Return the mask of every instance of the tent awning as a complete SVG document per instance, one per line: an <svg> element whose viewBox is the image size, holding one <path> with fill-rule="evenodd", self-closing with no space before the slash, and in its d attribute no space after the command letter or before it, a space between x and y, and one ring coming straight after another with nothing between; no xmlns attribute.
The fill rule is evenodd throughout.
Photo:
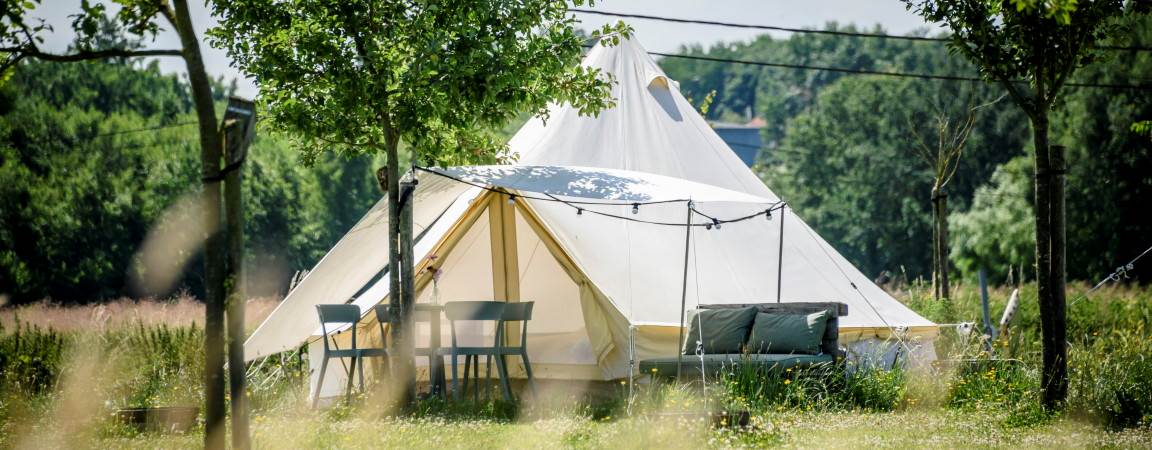
<svg viewBox="0 0 1152 450"><path fill-rule="evenodd" d="M427 171L479 186L492 186L520 191L544 194L561 197L617 202L621 204L684 201L774 204L775 200L684 179L649 173L624 170L573 166L535 165L489 165L423 169Z"/></svg>

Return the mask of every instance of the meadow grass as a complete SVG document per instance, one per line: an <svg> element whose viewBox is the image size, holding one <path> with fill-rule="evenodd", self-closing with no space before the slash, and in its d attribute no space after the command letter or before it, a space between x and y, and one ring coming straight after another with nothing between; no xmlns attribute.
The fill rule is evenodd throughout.
<svg viewBox="0 0 1152 450"><path fill-rule="evenodd" d="M1017 319L988 352L980 335L961 336L945 330L936 343L939 357L953 362L916 370L882 370L845 363L795 371L760 372L734 366L705 387L660 383L638 386L634 404L628 405L623 385L612 385L598 394L547 391L523 403L423 400L402 414L386 411L372 394L322 412L310 410L306 396L306 369L301 358L288 358L261 368L251 382L254 445L258 448L378 448L382 447L511 448L860 447L1152 447L1152 345L1147 324L1152 317L1152 288L1107 288L1069 306L1071 386L1066 413L1053 415L1039 407L1039 333L1034 288L1025 287ZM80 326L61 330L23 320L39 312L24 306L19 322L11 309L0 312L0 379L0 448L180 448L201 446L200 429L187 434L143 432L116 423L111 414L118 407L200 404L203 330L193 321L169 325L160 320L92 321L90 330ZM912 286L899 296L912 307L937 322L979 321L979 300L973 288L963 285L947 305L925 298ZM748 411L748 428L716 427L707 413ZM43 317L100 317L90 308L73 311L46 304ZM993 289L992 312L998 318L1009 290ZM170 309L146 304L138 318Z"/></svg>

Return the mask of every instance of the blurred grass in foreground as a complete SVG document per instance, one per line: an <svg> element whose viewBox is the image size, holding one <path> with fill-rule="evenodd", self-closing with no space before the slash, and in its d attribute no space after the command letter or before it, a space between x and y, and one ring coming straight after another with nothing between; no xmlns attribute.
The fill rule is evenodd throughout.
<svg viewBox="0 0 1152 450"><path fill-rule="evenodd" d="M896 446L1089 447L1148 447L1152 445L1152 344L1147 323L1152 317L1152 287L1108 287L1069 307L1071 386L1068 412L1054 417L1039 408L1039 331L1034 287L1025 286L1016 320L988 354L978 335L964 337L945 329L937 342L939 358L964 361L926 370L889 371L844 367L770 374L732 370L702 393L698 388L670 385L640 386L629 414L624 385L613 385L599 395L547 391L523 404L423 401L401 418L386 415L371 394L356 403L319 412L308 409L306 367L293 357L266 365L251 382L254 445L273 448L488 447L508 448L799 447ZM19 320L10 308L0 314L0 447L124 447L129 448L200 447L199 430L187 435L144 433L116 424L110 413L120 407L201 404L203 331L190 316L168 325L163 319L173 305L122 303L118 316L137 317L137 321L88 320L52 322L73 324L64 332L23 317L101 317L96 306L69 311L45 304L43 312L21 307ZM980 321L980 302L973 285L961 285L952 301L944 305L923 297L929 290L911 286L898 296L920 313L938 322ZM745 429L714 429L705 412L749 411L751 425ZM1010 289L992 290L992 314L997 321ZM1070 300L1087 287L1072 286Z"/></svg>

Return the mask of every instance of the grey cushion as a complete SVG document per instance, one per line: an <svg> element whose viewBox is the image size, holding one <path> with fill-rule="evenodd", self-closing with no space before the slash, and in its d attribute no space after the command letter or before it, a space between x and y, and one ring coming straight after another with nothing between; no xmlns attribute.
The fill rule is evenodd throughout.
<svg viewBox="0 0 1152 450"><path fill-rule="evenodd" d="M806 315L800 314L785 314L757 313L747 344L747 348L750 353L765 354L806 354L815 355L821 353L821 344L829 316L827 310Z"/></svg>
<svg viewBox="0 0 1152 450"><path fill-rule="evenodd" d="M749 333L756 315L756 308L752 307L731 309L708 309L691 311L688 317L689 323L689 330L686 340L683 344L683 353L687 355L696 355L696 342L700 339L701 327L703 330L703 350L705 354L717 354L740 353Z"/></svg>
<svg viewBox="0 0 1152 450"><path fill-rule="evenodd" d="M752 365L758 370L772 371L806 367L822 364L833 364L834 356L825 354L819 355L755 354L713 354L704 356L703 369L708 376L714 376L723 369L729 369L736 365ZM677 373L677 356L641 360L639 366L641 374L662 377L675 377ZM699 377L701 369L701 363L700 358L694 355L686 355L681 358L681 375L688 378Z"/></svg>

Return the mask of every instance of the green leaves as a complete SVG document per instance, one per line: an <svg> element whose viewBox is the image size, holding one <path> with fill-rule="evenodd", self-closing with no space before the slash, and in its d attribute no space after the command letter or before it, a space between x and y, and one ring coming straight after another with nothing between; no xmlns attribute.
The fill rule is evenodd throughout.
<svg viewBox="0 0 1152 450"><path fill-rule="evenodd" d="M1152 121L1148 120L1143 121L1135 122L1131 124L1130 129L1133 133L1144 136L1152 138Z"/></svg>
<svg viewBox="0 0 1152 450"><path fill-rule="evenodd" d="M1137 13L1138 6L1128 5L1122 0L1105 0L1080 3L1076 0L996 0L904 0L907 7L924 17L926 21L945 25L952 33L951 48L974 63L988 81L1000 83L1012 94L1014 100L1031 116L1046 113L1057 101L1062 88L1074 71L1103 57L1097 47L1125 31L1117 22L1126 15ZM1019 83L1026 83L1029 89L1022 88Z"/></svg>
<svg viewBox="0 0 1152 450"><path fill-rule="evenodd" d="M363 0L334 3L322 0L302 0L286 3L270 0L240 0L216 4L216 13L222 17L219 27L208 32L214 44L226 48L239 67L258 81L273 123L306 143L308 159L325 150L349 155L381 151L398 139L410 144L424 163L492 161L501 157L504 146L492 133L524 110L541 114L550 101L567 101L589 115L610 106L610 80L594 71L578 66L584 40L573 30L574 19L567 13L567 3L553 0L532 0L521 2L447 0L410 3L397 0ZM597 30L605 39L616 40L630 32L622 23Z"/></svg>

